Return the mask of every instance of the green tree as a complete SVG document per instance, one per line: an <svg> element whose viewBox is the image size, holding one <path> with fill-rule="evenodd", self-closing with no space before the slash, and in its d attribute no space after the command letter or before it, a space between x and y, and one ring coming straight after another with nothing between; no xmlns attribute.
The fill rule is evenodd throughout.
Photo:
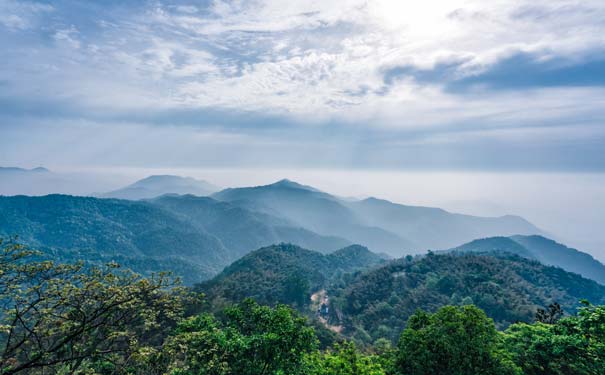
<svg viewBox="0 0 605 375"><path fill-rule="evenodd" d="M473 306L445 306L433 314L419 311L409 319L407 327L401 335L395 361L395 366L397 374L414 375L445 375L516 374L518 370L497 347L498 335L492 320L487 317L483 311Z"/></svg>
<svg viewBox="0 0 605 375"><path fill-rule="evenodd" d="M307 375L384 375L385 371L382 365L382 360L376 355L364 354L359 352L353 342L343 342L345 343L335 345L334 350L323 353L316 352L307 358L305 373Z"/></svg>
<svg viewBox="0 0 605 375"><path fill-rule="evenodd" d="M7 243L0 240L0 302L2 309L0 316L0 374L19 374L56 373L61 369L69 373L79 373L86 367L93 368L98 365L115 374L126 372L140 351L155 350L162 344L162 338L182 312L180 296L166 289L174 285L164 274L152 279L142 278L130 272L118 270L116 265L100 268L85 268L82 264L66 265L38 259L38 254L12 242Z"/></svg>
<svg viewBox="0 0 605 375"><path fill-rule="evenodd" d="M577 315L562 318L553 324L547 324L539 322L532 324L517 323L511 326L504 332L504 348L512 354L512 359L523 369L523 373L529 375L597 375L605 373L605 306L593 306L586 303L580 310Z"/></svg>
<svg viewBox="0 0 605 375"><path fill-rule="evenodd" d="M224 317L222 321L207 314L189 318L179 324L174 335L166 346L166 356L172 358L171 370L173 374L193 375L204 374L236 375L295 374L301 373L301 365L305 354L315 350L317 341L312 328L306 326L306 321L288 306L280 305L274 308L259 305L250 298L240 304L226 309L223 313Z"/></svg>

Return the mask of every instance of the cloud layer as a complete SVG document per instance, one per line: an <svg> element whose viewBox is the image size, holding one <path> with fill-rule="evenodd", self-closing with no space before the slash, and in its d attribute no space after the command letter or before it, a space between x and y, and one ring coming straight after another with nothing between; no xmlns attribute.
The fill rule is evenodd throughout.
<svg viewBox="0 0 605 375"><path fill-rule="evenodd" d="M171 165L289 165L387 168L605 170L605 125L605 4L601 1L526 0L518 1L441 1L405 2L393 0L293 1L128 1L81 2L65 0L46 2L0 0L0 45L5 53L0 63L0 157L16 163ZM56 139L58 134L79 146L61 150L40 139ZM22 149L36 147L36 152L23 157ZM169 151L163 158L155 157L157 148ZM112 156L98 159L110 149Z"/></svg>

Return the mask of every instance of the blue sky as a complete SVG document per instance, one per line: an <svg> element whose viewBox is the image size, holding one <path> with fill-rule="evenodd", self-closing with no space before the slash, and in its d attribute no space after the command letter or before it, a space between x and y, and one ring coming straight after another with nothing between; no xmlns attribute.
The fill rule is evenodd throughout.
<svg viewBox="0 0 605 375"><path fill-rule="evenodd" d="M602 172L605 168L605 7L604 1L436 1L408 2L383 0L303 1L0 1L0 164L28 166L71 167L198 167L325 168L354 169Z"/></svg>

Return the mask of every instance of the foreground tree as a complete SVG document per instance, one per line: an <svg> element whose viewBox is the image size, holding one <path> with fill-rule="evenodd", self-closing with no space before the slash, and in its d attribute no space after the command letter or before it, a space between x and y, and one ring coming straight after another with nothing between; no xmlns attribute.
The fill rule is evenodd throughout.
<svg viewBox="0 0 605 375"><path fill-rule="evenodd" d="M563 318L551 324L539 322L530 325L522 323L514 324L505 331L504 340L504 348L511 353L513 359L522 369L525 375L599 375L605 373L605 306L593 306L584 301L584 305L579 311L577 315Z"/></svg>
<svg viewBox="0 0 605 375"><path fill-rule="evenodd" d="M225 319L219 320L208 314L204 314L186 319L179 324L174 335L166 346L164 356L170 359L170 374L189 375L209 374L216 375L257 375L280 374L296 375L302 373L304 355L316 349L317 341L312 328L308 327L305 320L289 307L282 305L273 308L259 305L250 298L240 304L226 309L223 313Z"/></svg>
<svg viewBox="0 0 605 375"><path fill-rule="evenodd" d="M119 270L117 264L101 268L86 267L82 264L62 265L40 259L38 254L16 243L0 241L0 302L2 309L0 316L0 374L68 373L73 374L96 369L115 374L129 372L140 351L150 350L161 345L162 338L182 311L181 297L175 291L166 291L174 283L163 274L149 280L127 271Z"/></svg>
<svg viewBox="0 0 605 375"><path fill-rule="evenodd" d="M419 311L410 318L407 327L401 335L395 361L396 373L404 375L442 375L519 374L519 370L498 348L498 333L495 328L493 320L489 319L483 311L473 306L446 306L431 314Z"/></svg>
<svg viewBox="0 0 605 375"><path fill-rule="evenodd" d="M305 375L383 375L386 373L384 367L384 360L376 355L366 354L359 352L353 342L343 342L345 343L335 345L334 350L329 350L324 353L316 352L306 358Z"/></svg>

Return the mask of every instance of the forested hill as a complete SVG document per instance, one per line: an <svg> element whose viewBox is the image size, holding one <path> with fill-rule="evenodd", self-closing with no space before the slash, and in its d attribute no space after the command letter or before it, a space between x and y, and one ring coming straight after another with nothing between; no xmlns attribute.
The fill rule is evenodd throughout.
<svg viewBox="0 0 605 375"><path fill-rule="evenodd" d="M575 249L571 248L539 235L526 236L518 235L509 237L495 237L478 239L452 249L449 251L466 252L506 252L518 255L527 258L537 260L544 264L560 267L570 272L574 272L605 285L605 266L590 255Z"/></svg>
<svg viewBox="0 0 605 375"><path fill-rule="evenodd" d="M0 197L0 235L8 238L18 234L20 241L51 255L53 259L63 261L81 260L96 263L117 261L138 272L145 273L169 270L186 277L186 281L198 281L211 276L220 270L223 265L231 260L228 251L216 237L171 213L149 203L62 195L49 195L40 197L17 196L11 197Z"/></svg>
<svg viewBox="0 0 605 375"><path fill-rule="evenodd" d="M434 311L441 306L474 304L481 308L501 327L520 321L531 322L537 309L558 301L566 312L573 313L580 299L585 299L598 303L605 303L605 286L559 268L543 265L539 262L512 255L462 254L432 254L422 257L394 260L383 266L365 273L358 274L343 287L337 286L329 290L333 315L331 319L347 328L345 333L368 343L385 336L394 341L404 326L409 316L419 309Z"/></svg>
<svg viewBox="0 0 605 375"><path fill-rule="evenodd" d="M38 197L18 196L6 197L0 196L0 236L9 238L18 234L22 242L50 254L54 259L64 261L82 260L99 264L114 261L145 275L161 271L172 271L183 278L186 284L192 284L212 277L232 262L254 249L280 242L291 242L326 252L338 249L351 244L344 239L320 235L293 225L284 220L209 198L190 196L166 196L150 201L134 201L62 195L48 195Z"/></svg>
<svg viewBox="0 0 605 375"><path fill-rule="evenodd" d="M486 254L433 254L386 261L362 247L354 246L326 255L291 245L282 244L257 250L238 260L213 279L197 286L197 290L205 293L209 306L216 310L250 296L263 304L287 303L303 312L309 312L310 294L325 289L329 298L330 313L327 318L332 327L341 326L343 334L368 345L383 337L395 342L410 315L418 309L433 311L442 306L474 304L486 311L500 328L518 321L531 322L537 309L555 302L560 303L566 312L573 313L580 300L587 299L595 303L605 302L605 286L559 268L543 265L536 261L509 254L498 253Z"/></svg>
<svg viewBox="0 0 605 375"><path fill-rule="evenodd" d="M262 304L286 303L302 308L308 304L311 293L330 285L330 281L336 276L368 268L384 262L384 258L371 252L367 248L356 245L347 247L326 255L289 244L280 244L259 249L245 256L228 267L215 278L196 287L200 291L204 292L210 304L215 308L220 307L224 304L236 303L247 297L251 297Z"/></svg>

